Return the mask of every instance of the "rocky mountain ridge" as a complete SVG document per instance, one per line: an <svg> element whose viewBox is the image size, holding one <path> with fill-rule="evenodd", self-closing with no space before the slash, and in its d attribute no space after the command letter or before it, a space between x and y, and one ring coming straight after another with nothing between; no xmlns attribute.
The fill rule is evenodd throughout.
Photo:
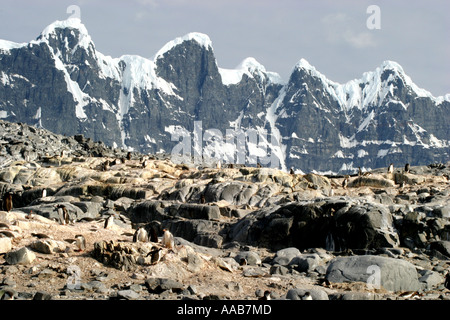
<svg viewBox="0 0 450 320"><path fill-rule="evenodd" d="M80 134L110 146L154 154L158 152L171 153L180 143L180 137L184 136L190 143L183 151L191 155L196 152L225 162L255 164L255 157L268 167L276 167L286 171L292 167L300 173L315 172L354 173L357 168L369 169L387 166L390 162L419 165L448 161L450 132L447 124L450 105L449 95L437 98L414 84L397 62L385 61L374 71L364 73L361 79L339 84L329 80L302 58L295 66L288 81L283 81L276 73L268 71L253 58L246 58L235 70L220 68L214 54L212 43L208 36L200 33L191 33L169 42L150 59L131 55L113 58L98 52L85 26L77 18L51 23L35 41L22 44L0 41L0 117L7 121L27 123L69 136ZM200 121L203 137L195 147L196 125ZM245 158L239 157L240 143L245 145ZM243 132L246 140L238 141Z"/></svg>

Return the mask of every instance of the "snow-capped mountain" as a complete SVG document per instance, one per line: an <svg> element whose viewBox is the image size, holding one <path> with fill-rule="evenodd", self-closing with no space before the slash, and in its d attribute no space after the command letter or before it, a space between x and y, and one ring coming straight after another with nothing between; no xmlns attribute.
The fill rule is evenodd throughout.
<svg viewBox="0 0 450 320"><path fill-rule="evenodd" d="M296 64L288 81L283 81L277 73L269 72L255 58L246 58L233 70L218 67L211 40L202 33L191 33L168 42L151 59L129 54L115 59L98 52L85 26L77 18L51 23L34 41L19 44L0 39L0 118L14 122L24 122L48 129L56 133L71 135L80 133L97 141L101 140L107 144L146 153L169 152L180 146L180 133L190 134L188 144L182 144L184 153L192 151L223 159L227 162L255 164L257 160L268 166L276 166L286 170L292 167L303 172L315 171L350 172L359 167L368 169L396 163L426 164L437 161L448 161L450 133L448 124L450 103L450 95L436 98L426 91L417 87L396 62L386 61L373 71L364 73L361 78L342 84L332 82L303 59ZM242 158L242 143L246 148Z"/></svg>

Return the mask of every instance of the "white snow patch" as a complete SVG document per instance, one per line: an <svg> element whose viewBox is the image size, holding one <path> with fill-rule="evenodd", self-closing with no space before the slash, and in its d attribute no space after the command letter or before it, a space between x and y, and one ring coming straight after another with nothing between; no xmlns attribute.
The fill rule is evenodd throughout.
<svg viewBox="0 0 450 320"><path fill-rule="evenodd" d="M264 66L259 63L254 57L250 57L243 60L235 69L231 69L219 68L219 72L222 78L222 83L225 85L233 85L238 83L241 81L244 74L251 78L255 78L256 75L261 79L267 79L271 83L284 84L279 74L274 72L267 72Z"/></svg>
<svg viewBox="0 0 450 320"><path fill-rule="evenodd" d="M271 128L272 136L274 138L277 140L277 146L271 145L272 151L278 158L280 162L281 166L281 170L288 171L285 163L286 155L286 145L282 145L282 137L279 130L276 126L276 122L277 118L276 113L277 110L280 106L286 95L286 90L285 92L286 87L283 87L280 92L277 98L267 110L266 117L267 121L268 121Z"/></svg>
<svg viewBox="0 0 450 320"><path fill-rule="evenodd" d="M357 132L362 132L360 131L366 130L370 123L373 119L375 115L374 111L372 110L369 115L365 118L358 128Z"/></svg>
<svg viewBox="0 0 450 320"><path fill-rule="evenodd" d="M362 158L370 154L366 151L362 149L359 149L357 153L357 157L360 158Z"/></svg>
<svg viewBox="0 0 450 320"><path fill-rule="evenodd" d="M229 123L230 127L231 127L236 130L239 128L240 128L242 119L243 117L243 110L242 110L239 115L237 119L233 121L229 121Z"/></svg>
<svg viewBox="0 0 450 320"><path fill-rule="evenodd" d="M64 73L64 77L66 82L68 91L71 93L76 103L76 117L80 119L86 119L87 117L84 111L84 108L89 102L90 97L86 94L82 92L77 82L76 82L71 79L69 74L61 60L59 51L55 54L50 46L49 49L52 51L55 62L55 67L60 70Z"/></svg>
<svg viewBox="0 0 450 320"><path fill-rule="evenodd" d="M3 85L5 86L10 85L10 80L7 74L2 71L1 74L0 80Z"/></svg>
<svg viewBox="0 0 450 320"><path fill-rule="evenodd" d="M0 110L0 119L3 119L8 117L8 112L3 110Z"/></svg>
<svg viewBox="0 0 450 320"><path fill-rule="evenodd" d="M388 154L389 150L390 149L380 149L377 154L377 157L380 158L384 157Z"/></svg>
<svg viewBox="0 0 450 320"><path fill-rule="evenodd" d="M342 151L340 150L336 152L332 157L333 158L345 158L345 157Z"/></svg>
<svg viewBox="0 0 450 320"><path fill-rule="evenodd" d="M343 148L352 148L358 145L358 142L354 140L355 138L354 134L351 138L349 138L345 137L339 133L340 146Z"/></svg>

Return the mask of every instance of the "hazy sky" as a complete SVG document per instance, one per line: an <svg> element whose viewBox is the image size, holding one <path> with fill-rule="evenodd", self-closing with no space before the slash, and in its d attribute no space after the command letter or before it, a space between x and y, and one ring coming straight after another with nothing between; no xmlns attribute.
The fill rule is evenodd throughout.
<svg viewBox="0 0 450 320"><path fill-rule="evenodd" d="M64 20L70 16L65 10L71 5L80 6L81 19L87 28L98 50L104 54L116 57L126 54L135 54L150 58L168 41L191 32L203 32L211 38L218 65L223 68L235 68L245 57L254 57L270 71L278 72L287 81L294 65L303 57L331 80L341 83L361 77L364 72L373 70L385 60L397 61L417 85L438 96L450 93L450 0L414 1L398 0L381 1L349 0L345 1L327 0L133 0L122 1L118 0L53 0L1 0L0 11L0 39L18 42L27 42L36 38L45 27L56 20ZM380 9L380 29L368 29L366 22L373 17L373 12L367 13L369 5L377 5Z"/></svg>

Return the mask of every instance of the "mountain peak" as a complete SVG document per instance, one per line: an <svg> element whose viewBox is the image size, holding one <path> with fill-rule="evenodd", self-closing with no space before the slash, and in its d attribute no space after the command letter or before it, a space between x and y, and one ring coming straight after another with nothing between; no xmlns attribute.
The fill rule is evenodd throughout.
<svg viewBox="0 0 450 320"><path fill-rule="evenodd" d="M57 30L74 30L78 31L74 34L73 31L71 37L76 37L76 46L87 48L93 43L91 38L86 27L79 18L71 18L64 20L60 21L58 20L49 25L42 31L40 35L37 39L38 41L54 39L59 37L60 33L61 32Z"/></svg>
<svg viewBox="0 0 450 320"><path fill-rule="evenodd" d="M388 60L384 60L386 61L383 61L380 67L380 68L384 70L389 69L399 71L402 73L404 73L403 69L401 65L394 61Z"/></svg>
<svg viewBox="0 0 450 320"><path fill-rule="evenodd" d="M88 32L85 26L81 21L79 18L68 18L70 19L62 20L63 21L58 20L49 25L42 31L41 36L47 38L51 35L56 34L56 29L75 29L79 30L80 33L84 35L88 35Z"/></svg>
<svg viewBox="0 0 450 320"><path fill-rule="evenodd" d="M202 33L196 32L192 32L180 37L178 37L171 41L170 41L163 46L154 56L152 60L156 61L156 60L160 58L166 53L175 47L187 41L195 41L201 46L207 49L212 49L212 42L209 37L208 35Z"/></svg>

